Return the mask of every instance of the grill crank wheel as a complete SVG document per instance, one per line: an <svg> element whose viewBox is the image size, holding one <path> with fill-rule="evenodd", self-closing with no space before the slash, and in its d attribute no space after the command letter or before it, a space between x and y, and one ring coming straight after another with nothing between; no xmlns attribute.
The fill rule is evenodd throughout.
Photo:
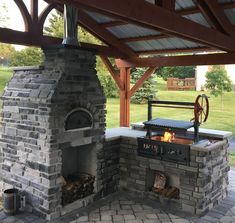
<svg viewBox="0 0 235 223"><path fill-rule="evenodd" d="M204 94L200 95L198 95L195 101L194 110L194 121L199 124L205 123L207 119L209 114L209 104L208 97Z"/></svg>

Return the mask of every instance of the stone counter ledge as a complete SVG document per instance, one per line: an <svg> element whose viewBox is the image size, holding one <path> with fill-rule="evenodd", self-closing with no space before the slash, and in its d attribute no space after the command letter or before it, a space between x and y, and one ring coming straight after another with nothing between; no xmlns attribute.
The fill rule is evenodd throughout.
<svg viewBox="0 0 235 223"><path fill-rule="evenodd" d="M228 145L228 139L231 137L232 133L230 132L225 131L221 131L206 129L202 129L202 132L199 132L199 135L203 136L207 136L210 138L216 138L219 140L218 141L211 143L206 139L204 139L196 143L191 146L191 151L193 151L208 152L216 149L224 145ZM105 137L105 141L107 142L120 139L122 137L134 139L138 137L142 137L146 135L146 131L133 129L126 127L121 127L119 128L107 129L106 132Z"/></svg>
<svg viewBox="0 0 235 223"><path fill-rule="evenodd" d="M226 146L227 149L228 145L228 139L224 138L226 139L223 139L223 140L210 143L210 141L209 140L205 140L199 141L199 142L192 145L191 147L191 151L205 152L209 152L216 149Z"/></svg>

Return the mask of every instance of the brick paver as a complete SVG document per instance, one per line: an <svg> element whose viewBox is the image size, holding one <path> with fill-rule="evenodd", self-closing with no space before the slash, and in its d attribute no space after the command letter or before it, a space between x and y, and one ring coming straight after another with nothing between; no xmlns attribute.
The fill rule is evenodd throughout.
<svg viewBox="0 0 235 223"><path fill-rule="evenodd" d="M167 208L146 199L141 199L126 192L119 192L97 202L85 208L55 221L52 223L87 223L235 223L235 169L231 169L229 176L230 178L229 193L227 198L221 202L221 204L217 206L204 216L199 218L199 217L189 215L181 213L169 213ZM25 213L9 217L5 216L4 212L0 212L0 223L44 223L48 222L34 215L27 213Z"/></svg>

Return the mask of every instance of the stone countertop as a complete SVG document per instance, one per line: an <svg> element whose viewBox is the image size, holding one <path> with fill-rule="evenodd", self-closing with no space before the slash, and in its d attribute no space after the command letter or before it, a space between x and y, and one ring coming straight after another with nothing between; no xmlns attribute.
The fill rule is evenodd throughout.
<svg viewBox="0 0 235 223"><path fill-rule="evenodd" d="M146 135L146 132L142 130L136 130L126 127L121 127L117 128L107 129L106 132L105 137L106 141L114 140L119 138L122 137L130 137L132 138L141 137Z"/></svg>
<svg viewBox="0 0 235 223"><path fill-rule="evenodd" d="M191 148L192 150L197 151L208 152L216 148L222 144L226 144L229 137L231 137L232 133L231 132L221 131L206 129L200 129L200 135L205 136L213 137L222 140L216 141L211 143L210 141L206 139L202 140L197 143L193 144ZM107 128L105 137L106 141L110 141L118 139L121 137L128 137L133 138L142 137L146 135L146 131L139 129L134 129L126 127L121 127L119 128L108 129Z"/></svg>
<svg viewBox="0 0 235 223"><path fill-rule="evenodd" d="M135 129L126 127L121 127L117 128L107 129L106 132L105 137L106 135L106 140L115 139L116 139L123 136L126 137L141 137L146 135L146 131L142 129L138 128ZM220 139L226 139L231 137L232 135L232 133L231 132L216 130L199 128L199 133L201 136L205 136L212 137ZM190 133L194 131L193 130L189 130Z"/></svg>

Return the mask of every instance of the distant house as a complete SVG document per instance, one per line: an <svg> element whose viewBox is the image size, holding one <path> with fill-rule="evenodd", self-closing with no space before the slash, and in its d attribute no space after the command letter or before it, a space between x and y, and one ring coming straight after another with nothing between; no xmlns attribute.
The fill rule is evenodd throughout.
<svg viewBox="0 0 235 223"><path fill-rule="evenodd" d="M197 66L196 69L196 75L195 73L196 81L196 90L199 91L203 90L206 82L206 77L205 77L207 72L210 68L212 66ZM228 75L232 81L233 83L233 90L235 90L235 65L222 65L224 66L226 70Z"/></svg>

